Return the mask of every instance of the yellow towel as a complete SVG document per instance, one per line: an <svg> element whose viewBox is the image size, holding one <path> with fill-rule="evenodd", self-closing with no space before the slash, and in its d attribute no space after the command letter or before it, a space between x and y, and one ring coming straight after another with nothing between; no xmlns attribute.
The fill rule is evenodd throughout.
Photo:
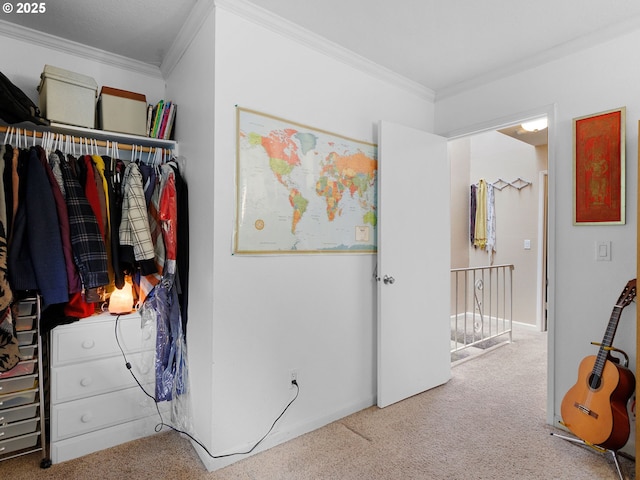
<svg viewBox="0 0 640 480"><path fill-rule="evenodd" d="M487 237L487 231L486 227L487 219L487 186L484 179L480 179L477 192L476 213L474 246L484 249L486 247Z"/></svg>

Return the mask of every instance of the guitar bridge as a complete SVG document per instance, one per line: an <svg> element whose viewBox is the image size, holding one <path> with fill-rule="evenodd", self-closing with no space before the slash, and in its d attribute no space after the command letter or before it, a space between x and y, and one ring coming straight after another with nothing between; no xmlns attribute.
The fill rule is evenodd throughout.
<svg viewBox="0 0 640 480"><path fill-rule="evenodd" d="M575 407L582 412L596 419L598 418L598 414L594 412L585 406L576 402L575 401L574 406Z"/></svg>

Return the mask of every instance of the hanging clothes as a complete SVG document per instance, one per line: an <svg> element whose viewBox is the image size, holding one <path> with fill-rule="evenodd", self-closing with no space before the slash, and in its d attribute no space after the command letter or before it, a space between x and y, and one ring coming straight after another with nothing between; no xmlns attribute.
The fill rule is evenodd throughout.
<svg viewBox="0 0 640 480"><path fill-rule="evenodd" d="M32 147L28 152L22 171L24 182L24 197L20 199L14 222L14 231L13 240L9 248L9 276L12 289L19 290L41 290L44 308L51 304L68 302L68 294L66 270L54 197L50 187L48 178L39 156L38 147Z"/></svg>
<svg viewBox="0 0 640 480"><path fill-rule="evenodd" d="M124 177L125 165L121 160L115 160L108 156L103 156L103 162L105 166L104 173L107 183L107 197L109 217L109 237L110 247L108 250L108 255L110 252L111 266L113 273L115 287L119 289L123 288L125 281L125 267L121 261L120 256L120 248L119 231L122 215L122 200L123 200L121 179Z"/></svg>
<svg viewBox="0 0 640 480"><path fill-rule="evenodd" d="M94 173L94 179L99 196L99 200L101 211L102 224L105 244L108 260L108 270L110 285L114 283L114 270L112 261L111 242L110 216L109 193L110 186L107 179L108 171L104 161L102 157L98 155L91 156Z"/></svg>
<svg viewBox="0 0 640 480"><path fill-rule="evenodd" d="M5 229L5 233L8 243L11 232L10 230L13 219L12 209L13 211L13 198L12 173L13 147L10 145L5 145L4 161L5 167L2 173L2 181L4 189L5 212L4 213L6 220L4 225Z"/></svg>
<svg viewBox="0 0 640 480"><path fill-rule="evenodd" d="M477 194L477 204L475 224L474 246L483 249L486 247L487 235L486 227L487 228L486 220L487 222L487 204L486 200L487 196L487 182L482 178L479 182Z"/></svg>
<svg viewBox="0 0 640 480"><path fill-rule="evenodd" d="M189 268L189 214L188 191L187 183L182 176L178 164L174 159L167 163L174 170L177 204L177 243L179 247L177 250L177 289L181 312L183 334L186 340L188 316Z"/></svg>
<svg viewBox="0 0 640 480"><path fill-rule="evenodd" d="M470 187L470 197L469 220L469 231L470 241L471 245L474 245L475 239L475 226L477 206L477 187L473 183Z"/></svg>
<svg viewBox="0 0 640 480"><path fill-rule="evenodd" d="M162 280L165 266L166 254L160 216L160 203L161 193L164 187L164 178L155 174L152 176L155 180L152 190L150 201L148 205L148 219L151 238L154 248L154 258L156 269L154 273L141 277L140 280L141 299L144 300L145 296Z"/></svg>
<svg viewBox="0 0 640 480"><path fill-rule="evenodd" d="M61 152L66 146L45 142L43 135L43 147L0 146L0 169L3 181L0 187L0 333L12 331L11 314L2 310L2 228L4 221L9 283L7 290L39 290L43 297L41 326L45 332L57 325L70 323L95 314L97 305L86 298L91 292L112 284L123 286L125 273L142 276L148 298L141 311L153 311L158 321L157 355L167 396L175 399L186 392L186 329L188 290L188 189L175 161L165 162L159 154L150 165L135 160L128 164L106 156ZM8 350L2 350L2 345L13 345L14 340L5 335L5 339L0 338L0 364Z"/></svg>
<svg viewBox="0 0 640 480"><path fill-rule="evenodd" d="M103 238L96 218L79 182L74 176L68 163L64 162L61 165L67 196L66 200L69 216L72 246L76 265L85 290L93 290L104 286L109 283L107 268L107 256Z"/></svg>
<svg viewBox="0 0 640 480"><path fill-rule="evenodd" d="M41 160L46 171L56 207L61 239L63 256L65 261L65 266L67 277L67 286L69 294L74 294L82 291L82 286L79 275L74 262L73 253L71 242L69 220L65 198L59 186L58 180L55 175L50 165L45 158L41 156ZM59 160L59 156L55 153L49 154L49 162L52 159Z"/></svg>
<svg viewBox="0 0 640 480"><path fill-rule="evenodd" d="M140 268L141 275L149 275L157 272L155 261L154 245L152 241L142 182L142 176L136 163L132 162L126 167L122 184L123 193L122 216L119 231L121 261L132 266L135 262Z"/></svg>
<svg viewBox="0 0 640 480"><path fill-rule="evenodd" d="M495 190L493 184L487 184L487 196L486 200L487 204L487 213L486 244L485 248L489 257L489 264L493 264L493 256L495 251L496 241L496 227L495 204Z"/></svg>

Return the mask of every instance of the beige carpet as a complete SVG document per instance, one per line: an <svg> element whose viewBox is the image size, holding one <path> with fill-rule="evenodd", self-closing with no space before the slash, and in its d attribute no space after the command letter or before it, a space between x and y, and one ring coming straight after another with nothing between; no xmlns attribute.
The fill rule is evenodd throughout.
<svg viewBox="0 0 640 480"><path fill-rule="evenodd" d="M369 408L286 443L238 462L217 472L207 472L187 441L174 433L164 433L54 466L47 470L39 469L39 454L34 454L0 463L0 480L52 479L188 479L249 480L390 479L394 480L421 479L433 480L528 479L619 479L612 458L550 435L555 430L546 424L546 335L517 327L513 343L499 347L453 367L453 377L447 384L384 409ZM634 462L626 458L620 458L623 473L628 480L635 479Z"/></svg>

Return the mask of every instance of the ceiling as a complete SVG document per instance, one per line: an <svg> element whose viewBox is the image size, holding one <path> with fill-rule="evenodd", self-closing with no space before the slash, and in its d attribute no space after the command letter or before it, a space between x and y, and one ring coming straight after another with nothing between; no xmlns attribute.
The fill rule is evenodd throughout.
<svg viewBox="0 0 640 480"><path fill-rule="evenodd" d="M223 0L228 4L236 2L268 10L405 77L440 94L489 77L556 56L602 41L640 26L640 2L635 0L459 0ZM46 14L3 14L0 19L154 65L159 66L194 7L217 0L103 0L99 2L83 0L54 0L46 3Z"/></svg>
<svg viewBox="0 0 640 480"><path fill-rule="evenodd" d="M497 130L498 132L529 144L529 145L536 146L546 145L548 142L548 129L544 128L539 130L529 131L522 128L522 125L518 124Z"/></svg>

